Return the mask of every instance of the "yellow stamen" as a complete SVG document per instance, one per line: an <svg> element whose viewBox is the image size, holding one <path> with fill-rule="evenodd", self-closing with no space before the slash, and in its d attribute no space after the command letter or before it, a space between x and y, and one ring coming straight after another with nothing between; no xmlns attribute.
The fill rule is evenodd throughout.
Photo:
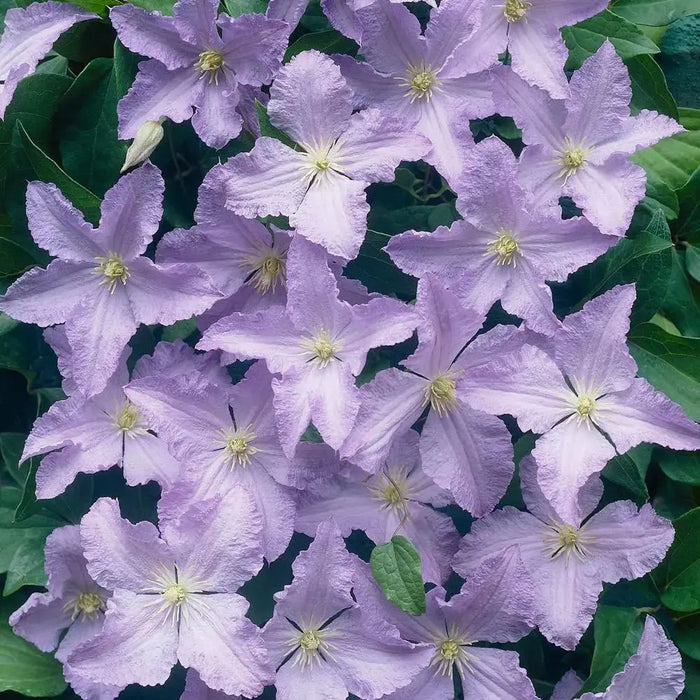
<svg viewBox="0 0 700 700"><path fill-rule="evenodd" d="M426 64L422 59L419 64L409 66L406 71L405 77L399 77L401 86L408 88L403 97L409 97L411 102L423 99L429 101L432 97L434 91L441 91L439 79L437 77L437 70Z"/></svg>
<svg viewBox="0 0 700 700"><path fill-rule="evenodd" d="M218 75L225 64L225 60L221 51L217 49L207 49L199 54L198 60L194 65L196 69L200 72L200 79L205 77L209 73L209 84L213 83L218 85Z"/></svg>
<svg viewBox="0 0 700 700"><path fill-rule="evenodd" d="M520 21L524 19L528 10L532 7L532 3L522 0L506 0L503 13L507 21L511 23Z"/></svg>
<svg viewBox="0 0 700 700"><path fill-rule="evenodd" d="M125 286L130 275L128 268L121 257L117 254L113 252L109 252L106 257L97 257L98 266L93 270L93 274L102 276L104 278L98 283L101 285L106 284L110 293L112 295L118 282Z"/></svg>
<svg viewBox="0 0 700 700"><path fill-rule="evenodd" d="M585 147L581 144L576 144L568 137L566 137L563 148L559 151L556 160L561 166L561 170L558 174L558 178L563 178L565 184L570 177L586 166L588 153L592 150Z"/></svg>
<svg viewBox="0 0 700 700"><path fill-rule="evenodd" d="M430 405L432 409L436 411L441 418L452 410L458 405L458 401L456 391L455 374L447 372L439 375L430 382L424 391L424 397L423 406Z"/></svg>
<svg viewBox="0 0 700 700"><path fill-rule="evenodd" d="M342 348L342 344L338 341L334 341L327 330L322 328L318 330L313 338L303 338L301 342L301 347L313 354L311 361L323 368L327 366L334 360L338 359L337 354Z"/></svg>
<svg viewBox="0 0 700 700"><path fill-rule="evenodd" d="M497 236L489 245L485 255L495 255L496 265L512 265L514 268L517 264L517 256L522 255L518 240L511 231L504 229L500 229Z"/></svg>

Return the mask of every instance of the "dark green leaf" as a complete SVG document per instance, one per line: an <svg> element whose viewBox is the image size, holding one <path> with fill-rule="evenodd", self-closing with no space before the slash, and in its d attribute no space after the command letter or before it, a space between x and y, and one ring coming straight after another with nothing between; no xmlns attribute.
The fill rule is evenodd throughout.
<svg viewBox="0 0 700 700"><path fill-rule="evenodd" d="M657 461L666 475L672 480L691 485L700 485L700 453L696 452L674 451L658 448Z"/></svg>
<svg viewBox="0 0 700 700"><path fill-rule="evenodd" d="M255 104L256 112L258 119L262 136L270 137L280 141L290 147L294 149L296 145L294 141L288 137L285 133L275 127L270 121L265 105L256 100Z"/></svg>
<svg viewBox="0 0 700 700"><path fill-rule="evenodd" d="M25 151L37 177L41 180L47 182L52 182L58 186L66 197L79 209L83 212L88 220L96 224L99 219L101 202L100 198L69 176L43 151L35 144L19 121L17 126Z"/></svg>
<svg viewBox="0 0 700 700"><path fill-rule="evenodd" d="M336 30L332 29L330 30L305 34L290 45L285 54L284 58L284 62L290 61L293 57L302 52L308 50L316 50L323 53L330 54L346 54L353 55L357 52L358 46L353 40L349 39Z"/></svg>
<svg viewBox="0 0 700 700"><path fill-rule="evenodd" d="M130 3L148 11L158 11L165 15L172 15L175 0L129 0Z"/></svg>
<svg viewBox="0 0 700 700"><path fill-rule="evenodd" d="M245 14L252 13L264 14L266 12L268 3L267 0L224 0L224 4L227 12L230 16L235 17Z"/></svg>
<svg viewBox="0 0 700 700"><path fill-rule="evenodd" d="M700 166L684 186L677 193L679 205L678 221L674 226L674 232L677 239L691 242L696 245L700 243ZM688 259L685 264L688 265Z"/></svg>
<svg viewBox="0 0 700 700"><path fill-rule="evenodd" d="M607 38L615 45L617 52L624 60L641 54L652 54L660 52L658 46L648 38L632 23L606 9L605 10L597 15L573 26L561 28L562 35L570 52L569 58L566 65L566 69L574 69L580 67L585 60L596 52Z"/></svg>
<svg viewBox="0 0 700 700"><path fill-rule="evenodd" d="M593 623L595 644L590 674L579 693L604 691L608 686L613 675L621 670L631 655L636 652L642 632L643 626L639 610L635 608L628 608L600 605L595 615Z"/></svg>
<svg viewBox="0 0 700 700"><path fill-rule="evenodd" d="M700 613L688 616L678 621L674 629L673 640L676 645L683 653L696 660L700 660Z"/></svg>
<svg viewBox="0 0 700 700"><path fill-rule="evenodd" d="M634 448L625 454L617 456L610 460L602 472L602 476L627 490L635 503L640 506L647 502L649 496L645 481L646 474L651 458L652 447L644 444Z"/></svg>
<svg viewBox="0 0 700 700"><path fill-rule="evenodd" d="M700 364L697 359L700 355L700 338L687 338L670 334L653 323L644 323L632 329L628 337L629 349L639 368L639 374L674 401L681 405L692 420L700 420Z"/></svg>
<svg viewBox="0 0 700 700"><path fill-rule="evenodd" d="M683 16L700 13L700 0L612 0L608 8L616 14L632 22L645 25L664 26Z"/></svg>
<svg viewBox="0 0 700 700"><path fill-rule="evenodd" d="M649 55L640 55L629 59L625 62L629 72L632 85L632 92L631 111L636 114L643 109L655 110L677 120L679 116L677 105L669 89L663 72L654 59Z"/></svg>
<svg viewBox="0 0 700 700"><path fill-rule="evenodd" d="M687 131L661 140L655 145L637 152L631 157L632 161L642 166L650 176L658 179L674 190L682 188L700 165L700 131Z"/></svg>
<svg viewBox="0 0 700 700"><path fill-rule="evenodd" d="M700 609L700 538L698 534L700 530L700 508L696 508L684 514L674 521L675 539L666 557L665 568L666 575L662 601L668 608L681 612L693 612Z"/></svg>
<svg viewBox="0 0 700 700"><path fill-rule="evenodd" d="M61 694L66 687L61 665L52 655L40 651L32 644L14 634L8 623L8 616L24 602L24 597L14 596L11 600L1 601L0 610L0 691L14 691L32 697L51 697Z"/></svg>
<svg viewBox="0 0 700 700"><path fill-rule="evenodd" d="M373 575L387 599L409 614L418 615L425 613L426 605L424 587L421 575L421 563L420 556L411 542L403 536L395 535L389 543L379 545L371 551L370 563Z"/></svg>

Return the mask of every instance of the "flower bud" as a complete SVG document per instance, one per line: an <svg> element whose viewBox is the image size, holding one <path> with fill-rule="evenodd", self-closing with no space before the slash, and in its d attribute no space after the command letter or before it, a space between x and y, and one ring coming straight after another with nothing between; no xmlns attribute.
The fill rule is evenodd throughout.
<svg viewBox="0 0 700 700"><path fill-rule="evenodd" d="M164 131L162 125L164 119L157 121L146 121L140 126L134 139L127 151L124 164L119 172L123 173L130 168L143 162L151 155L164 136Z"/></svg>

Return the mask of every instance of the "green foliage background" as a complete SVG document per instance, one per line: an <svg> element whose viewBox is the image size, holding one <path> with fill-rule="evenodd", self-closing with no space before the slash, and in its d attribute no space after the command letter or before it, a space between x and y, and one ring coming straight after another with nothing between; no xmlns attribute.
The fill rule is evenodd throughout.
<svg viewBox="0 0 700 700"><path fill-rule="evenodd" d="M609 37L629 68L633 86L632 110L654 109L678 119L687 130L633 156L648 174L647 198L638 206L628 235L606 254L553 289L558 314L579 310L587 300L618 284L636 282L638 295L628 344L642 376L683 406L689 416L700 421L700 12L700 0L613 0L606 11L562 32L571 54L566 68L575 69ZM49 262L30 237L23 206L27 180L53 181L95 223L102 195L116 182L128 144L117 139L116 104L132 84L139 58L119 44L106 16L114 0L77 0L104 18L78 25L61 37L36 74L22 81L0 127L0 292L30 267ZM35 418L62 396L55 359L38 329L0 315L0 692L38 697L75 697L65 685L59 664L10 632L7 616L44 583L43 544L52 528L78 522L97 496L116 495L132 519L154 519L158 487L127 488L117 469L91 476L81 475L65 494L48 502L34 497L34 463L18 467L23 442ZM585 679L585 691L601 691L637 647L644 613L654 612L682 651L687 678L683 700L700 700L700 456L643 445L610 462L604 472L606 501L628 498L640 505L650 500L659 513L675 521L676 540L665 561L645 578L606 587L593 623L574 653L558 649L536 632L514 645L542 697L548 697L555 682L571 666ZM394 183L371 186L369 232L358 259L348 266L347 273L362 280L370 289L409 300L415 296L415 280L399 272L381 250L390 236L410 228L432 230L457 218L452 194L435 170L420 164L398 168ZM197 188L207 170L221 159L252 147L253 137L245 134L218 153L202 144L188 125L165 123L166 137L152 156L167 180L163 231L192 224ZM243 587L251 602L251 617L261 625L272 615L272 594L291 580L290 562L309 539L298 536L286 554ZM286 59L305 49L355 54L358 46L332 29L314 1L294 34ZM194 324L185 321L168 328L141 328L132 342L135 357L150 351L158 340L193 337ZM512 120L496 116L471 124L477 139L496 133L517 150L523 146ZM410 353L410 342L389 350L372 352L360 383ZM123 697L178 698L184 675L176 671L164 688L127 690ZM224 0L223 9L233 15L265 11L265 0ZM532 449L532 437L512 431L518 458ZM402 566L399 550L376 552L383 566ZM135 0L134 4L170 13L171 0ZM349 544L368 559L371 545L356 532ZM522 508L516 476L503 501ZM468 531L470 520L462 511L448 508L461 532ZM276 136L261 105L258 111L263 133ZM0 0L0 21L8 8L28 4L22 0ZM413 580L401 594L420 607ZM491 323L509 321L498 307L491 314ZM418 16L426 16L426 5L411 5Z"/></svg>

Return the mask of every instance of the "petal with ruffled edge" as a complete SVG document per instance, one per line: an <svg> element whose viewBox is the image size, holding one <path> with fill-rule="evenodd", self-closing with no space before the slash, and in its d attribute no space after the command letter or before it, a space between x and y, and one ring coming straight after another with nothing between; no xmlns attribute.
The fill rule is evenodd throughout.
<svg viewBox="0 0 700 700"><path fill-rule="evenodd" d="M26 195L28 224L34 241L52 255L57 256L66 261L94 263L95 258L103 254L103 250L95 243L95 236L92 226L85 221L82 213L71 204L54 184L36 181L28 183Z"/></svg>
<svg viewBox="0 0 700 700"><path fill-rule="evenodd" d="M217 81L211 81L205 78L200 79L192 94L192 103L196 108L192 120L192 125L195 131L205 144L216 149L222 148L231 140L239 135L242 129L243 121L237 109L240 97L237 83L234 77L225 72Z"/></svg>
<svg viewBox="0 0 700 700"><path fill-rule="evenodd" d="M435 410L429 413L421 435L420 450L424 470L439 485L452 494L458 504L476 517L480 517L491 511L505 493L513 473L513 452L508 430L499 418L474 410L460 400L459 405L440 417Z"/></svg>
<svg viewBox="0 0 700 700"><path fill-rule="evenodd" d="M307 155L295 151L276 139L263 136L256 140L254 148L249 152L240 154L228 160L225 165L215 167L207 176L209 183L221 182L225 192L225 205L236 213L250 218L269 215L290 215L296 210L304 198L308 185L303 169L308 163Z"/></svg>
<svg viewBox="0 0 700 700"><path fill-rule="evenodd" d="M475 33L476 26L479 32L483 29L478 7L481 3L466 0L458 2L450 2L431 10L430 17L425 30L426 56L426 63L434 68L442 68L447 62L452 67L453 55L458 48ZM470 67L459 73L473 73L481 69ZM456 72L453 67L452 76Z"/></svg>
<svg viewBox="0 0 700 700"><path fill-rule="evenodd" d="M417 698L430 698L430 700L453 700L454 696L454 684L452 679L448 675L438 674L432 666L424 669L417 674L409 685L396 691L390 695L391 700L414 700Z"/></svg>
<svg viewBox="0 0 700 700"><path fill-rule="evenodd" d="M194 265L185 263L177 263L157 265L145 256L131 262L129 266L130 277L125 287L135 320L147 324L158 323L168 325L201 313L209 307L222 296L212 285L207 275Z"/></svg>
<svg viewBox="0 0 700 700"><path fill-rule="evenodd" d="M412 124L416 123L417 113L410 109L410 103L404 96L406 89L394 76L377 72L369 63L356 61L352 56L336 54L332 58L340 68L343 76L353 92L353 104L356 109L371 107L379 107L387 114L399 115Z"/></svg>
<svg viewBox="0 0 700 700"><path fill-rule="evenodd" d="M195 47L183 40L177 30L174 18L170 16L164 16L159 12L147 12L136 6L127 4L110 8L110 19L119 36L119 40L134 53L156 59L166 66L170 70L192 66L196 59L197 53Z"/></svg>
<svg viewBox="0 0 700 700"><path fill-rule="evenodd" d="M649 615L645 621L645 625L637 652L629 659L623 670L614 676L608 689L603 696L604 700L626 700L637 697L652 697L656 700L675 700L683 690L685 677L679 652L673 643L669 640L660 624ZM581 700L592 700L597 696L587 693L581 696Z"/></svg>
<svg viewBox="0 0 700 700"><path fill-rule="evenodd" d="M37 267L31 269L14 282L0 300L0 309L13 318L28 323L35 323L43 327L65 322L81 301L97 285L93 274L94 264L66 262L56 258L44 269Z"/></svg>
<svg viewBox="0 0 700 700"><path fill-rule="evenodd" d="M357 17L355 10L346 0L321 0L320 4L323 12L333 28L337 30L342 34L359 44L361 40L362 28ZM270 6L277 6L284 3L279 0L271 0ZM304 0L303 4L305 9L307 2ZM296 0L297 4L300 0Z"/></svg>
<svg viewBox="0 0 700 700"><path fill-rule="evenodd" d="M359 393L361 402L354 427L340 449L340 455L369 472L377 472L383 465L394 438L397 434L406 430L419 418L424 408L424 393L427 386L426 380L409 372L403 372L395 368L391 368L378 373L372 381L361 388Z"/></svg>
<svg viewBox="0 0 700 700"><path fill-rule="evenodd" d="M179 700L241 700L240 696L232 696L217 690L213 690L206 685L201 679L196 670L192 669L188 669L185 680L185 687Z"/></svg>
<svg viewBox="0 0 700 700"><path fill-rule="evenodd" d="M100 498L81 521L81 539L89 573L96 582L109 590L122 589L137 591L152 587L150 580L158 569L164 565L170 565L173 560L170 550L159 537L157 528L149 522L142 522L134 524L120 517L118 501L108 498Z"/></svg>
<svg viewBox="0 0 700 700"><path fill-rule="evenodd" d="M327 663L315 664L303 667L299 665L293 666L291 661L281 666L277 672L275 680L276 695L279 700L297 700L301 698L314 698L320 700L346 700L348 693L345 683L338 674L337 669ZM292 633L296 631L285 619L281 624L286 625ZM267 637L269 638L274 628L270 627Z"/></svg>
<svg viewBox="0 0 700 700"><path fill-rule="evenodd" d="M539 466L537 478L543 493L560 516L567 522L578 522L582 517L581 505L578 497L581 490L592 475L601 471L609 460L615 456L615 449L601 433L587 421L581 421L571 418L558 425L538 439L532 454Z"/></svg>
<svg viewBox="0 0 700 700"><path fill-rule="evenodd" d="M244 14L237 17L230 17L226 15L220 15L218 24L222 31L225 60L230 63L238 82L250 85L258 86L272 82L279 70L282 58L288 43L289 27L285 22L258 14Z"/></svg>
<svg viewBox="0 0 700 700"><path fill-rule="evenodd" d="M271 88L268 112L271 122L297 142L309 146L328 146L347 129L352 111L352 94L341 74L340 70L331 58L314 50L301 52L280 70Z"/></svg>
<svg viewBox="0 0 700 700"><path fill-rule="evenodd" d="M11 100L15 88L20 79L33 72L39 62L50 50L53 44L62 33L78 22L99 18L95 14L85 11L71 3L51 2L32 3L27 7L9 8L4 19L4 28L0 42L0 84L0 119L4 116L5 109Z"/></svg>
<svg viewBox="0 0 700 700"><path fill-rule="evenodd" d="M33 593L22 606L13 612L9 618L9 624L17 635L31 642L42 651L51 652L58 646L62 632L72 624L71 612L64 609L65 601L59 598L54 598L50 593Z"/></svg>
<svg viewBox="0 0 700 700"><path fill-rule="evenodd" d="M168 487L177 480L180 470L180 463L169 452L165 442L149 432L141 435L131 436L127 435L123 437L123 448L124 452L122 464L125 480L130 485L143 484L153 480L162 487Z"/></svg>
<svg viewBox="0 0 700 700"><path fill-rule="evenodd" d="M674 538L674 532L670 521L657 515L650 504L645 504L639 511L631 501L621 501L610 504L590 518L584 526L585 535L594 539L589 548L603 582L616 583L620 578L633 579L641 577L657 566L664 557Z"/></svg>
<svg viewBox="0 0 700 700"><path fill-rule="evenodd" d="M583 684L583 680L578 677L575 671L572 669L565 673L555 686L550 700L574 700Z"/></svg>
<svg viewBox="0 0 700 700"><path fill-rule="evenodd" d="M370 207L366 200L365 189L369 183L351 179L332 170L328 170L311 183L296 211L289 216L290 225L295 228L297 234L323 246L329 253L347 260L353 259L358 253L366 232L368 215Z"/></svg>
<svg viewBox="0 0 700 700"><path fill-rule="evenodd" d="M475 648L466 650L469 667L462 675L462 685L465 697L477 697L481 700L537 700L534 688L524 669L520 667L518 654L516 652L490 648Z"/></svg>
<svg viewBox="0 0 700 700"><path fill-rule="evenodd" d="M686 416L682 408L656 389L644 379L636 377L625 391L610 394L600 399L596 403L601 409L600 425L610 436L618 451L622 453L643 442L651 442L678 450L700 450L700 427Z"/></svg>

